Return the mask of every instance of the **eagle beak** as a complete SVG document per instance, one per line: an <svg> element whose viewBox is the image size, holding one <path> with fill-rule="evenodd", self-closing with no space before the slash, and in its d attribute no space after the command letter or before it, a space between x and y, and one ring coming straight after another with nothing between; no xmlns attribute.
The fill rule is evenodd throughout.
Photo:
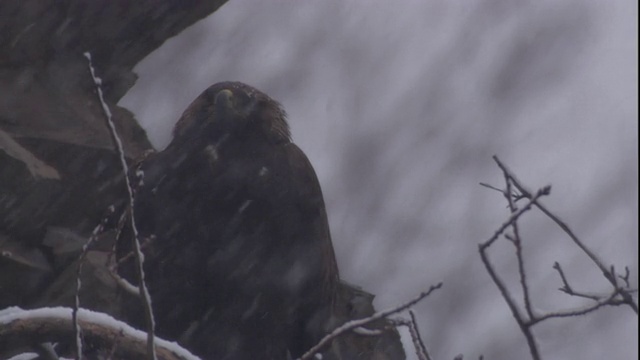
<svg viewBox="0 0 640 360"><path fill-rule="evenodd" d="M232 91L228 90L229 89L225 89L218 92L215 97L214 103L217 110L224 112L229 110L233 108L233 100L232 102L233 95Z"/></svg>

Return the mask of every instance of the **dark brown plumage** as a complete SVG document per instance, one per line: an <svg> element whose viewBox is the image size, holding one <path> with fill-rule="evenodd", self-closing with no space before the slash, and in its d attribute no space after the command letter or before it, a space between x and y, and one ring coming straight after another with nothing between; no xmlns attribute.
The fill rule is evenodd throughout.
<svg viewBox="0 0 640 360"><path fill-rule="evenodd" d="M306 156L291 140L284 112L278 103L254 88L238 82L225 82L213 85L202 93L186 110L174 128L174 139L165 150L151 155L141 162L136 180L135 212L137 224L142 238L154 237L144 250L147 283L152 298L158 336L176 340L205 359L285 359L289 356L296 357L316 342L325 331L336 292L338 274L321 190L316 176ZM141 316L135 310L130 316Z"/></svg>

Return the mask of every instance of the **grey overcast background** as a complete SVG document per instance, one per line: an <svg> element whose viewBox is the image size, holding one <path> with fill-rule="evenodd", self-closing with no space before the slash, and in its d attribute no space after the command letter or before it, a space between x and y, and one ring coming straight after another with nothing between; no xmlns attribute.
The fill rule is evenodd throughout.
<svg viewBox="0 0 640 360"><path fill-rule="evenodd" d="M159 150L169 143L171 128L186 106L209 85L222 80L238 80L255 86L281 102L288 112L294 140L311 159L322 185L342 278L376 294L375 304L379 310L408 299L441 280L445 286L416 308L424 340L437 360L464 354L466 359L530 359L526 343L506 305L481 264L477 249L508 216L502 195L477 185L482 181L502 187L502 176L490 157L497 153L531 189L552 184L552 195L545 200L606 263L630 267L632 286L638 286L638 4L636 0L436 1L274 1L232 0L217 12L169 41L136 67L140 81L120 103L134 112ZM608 291L607 283L588 259L553 224L538 213L530 213L522 224L526 262L535 309L541 313L589 304L557 291L561 284L551 265L559 260L575 287L588 292ZM588 316L548 321L535 330L544 359L634 359L638 357L638 318L629 308L607 308ZM501 242L491 254L501 273L517 286L513 247Z"/></svg>

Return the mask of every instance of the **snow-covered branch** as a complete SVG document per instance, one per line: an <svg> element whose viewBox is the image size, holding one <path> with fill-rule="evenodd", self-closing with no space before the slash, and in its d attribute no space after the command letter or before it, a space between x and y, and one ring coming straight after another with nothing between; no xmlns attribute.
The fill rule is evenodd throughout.
<svg viewBox="0 0 640 360"><path fill-rule="evenodd" d="M41 343L48 342L68 342L73 336L72 314L73 309L64 307L42 308L31 310L25 310L13 307L0 311L0 349L15 349L31 345L35 342ZM114 349L114 358L133 359L145 358L147 352L147 333L133 328L127 324L105 314L84 309L79 309L77 313L77 320L83 330L83 336L86 342L99 345L104 349ZM199 360L199 358L175 343L156 338L155 347L158 360Z"/></svg>

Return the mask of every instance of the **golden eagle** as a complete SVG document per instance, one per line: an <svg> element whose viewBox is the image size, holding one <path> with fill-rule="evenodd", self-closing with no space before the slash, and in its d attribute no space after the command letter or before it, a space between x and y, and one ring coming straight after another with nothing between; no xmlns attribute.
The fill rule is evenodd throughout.
<svg viewBox="0 0 640 360"><path fill-rule="evenodd" d="M285 359L299 356L326 332L339 278L322 193L315 173L305 154L292 142L284 110L277 102L258 90L239 82L222 82L211 86L192 102L175 126L172 141L166 149L148 156L140 162L134 177L135 191L134 211L145 257L145 274L156 322L156 335L177 341L203 358L220 359ZM142 326L141 310L132 306L129 316ZM124 256L130 246L123 246L119 256Z"/></svg>

